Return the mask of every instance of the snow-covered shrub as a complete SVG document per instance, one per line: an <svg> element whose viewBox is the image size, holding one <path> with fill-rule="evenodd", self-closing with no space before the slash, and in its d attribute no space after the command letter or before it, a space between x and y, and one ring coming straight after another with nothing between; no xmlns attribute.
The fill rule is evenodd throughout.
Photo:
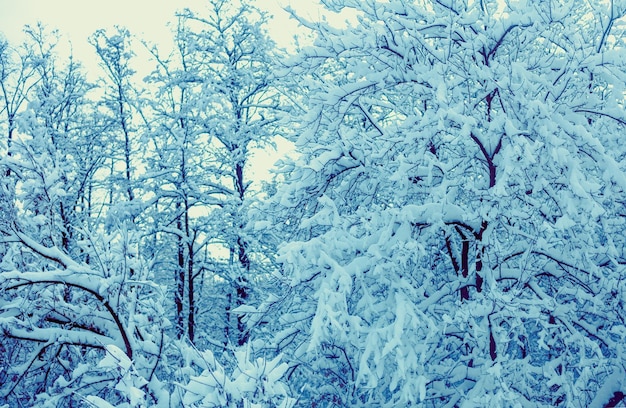
<svg viewBox="0 0 626 408"><path fill-rule="evenodd" d="M281 355L269 360L262 358L255 358L251 355L249 347L242 347L234 352L236 363L234 369L230 372L217 360L211 351L204 351L197 356L195 362L204 370L197 375L191 376L187 384L181 385L185 392L182 402L185 407L234 407L276 407L287 408L292 407L295 401L290 397L287 386L282 382L282 378L288 368L287 364L281 361Z"/></svg>

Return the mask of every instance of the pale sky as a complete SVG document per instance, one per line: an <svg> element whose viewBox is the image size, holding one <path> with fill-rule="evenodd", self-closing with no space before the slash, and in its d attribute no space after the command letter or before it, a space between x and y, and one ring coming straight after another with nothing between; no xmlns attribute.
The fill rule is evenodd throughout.
<svg viewBox="0 0 626 408"><path fill-rule="evenodd" d="M96 63L98 59L93 48L88 42L88 37L100 28L111 29L116 25L128 28L132 35L146 42L160 44L163 50L167 50L171 47L172 33L168 23L175 23L175 11L189 8L200 13L206 8L207 0L0 0L0 34L7 38L11 45L18 46L24 39L23 29L26 24L34 26L41 21L49 30L58 29L62 37L56 52L70 51L70 47L76 60L80 61L87 70L89 79L93 80L98 74ZM310 20L318 20L323 15L329 22L341 25L347 18L328 12L324 12L318 0L249 0L259 8L268 12L273 17L267 27L270 35L280 48L292 48L294 35L301 31L298 24L283 8L290 5L299 14ZM140 75L149 73L140 71L144 68L149 69L148 65L142 57L148 58L148 52L137 43L135 51L137 55L134 67Z"/></svg>
<svg viewBox="0 0 626 408"><path fill-rule="evenodd" d="M141 38L157 42L159 38L168 38L170 34L166 25L168 21L173 21L176 10L188 7L195 10L201 11L206 1L200 0L0 0L0 30L12 44L20 40L22 29L26 23L33 25L40 21L52 28L58 28L60 32L71 38L73 49L80 56L88 47L86 38L99 28L110 28L115 25L125 26L135 35ZM255 0L255 5L275 16L268 28L271 34L281 47L287 47L298 28L297 23L289 17L282 7L289 5L308 17L317 18L320 8L318 0Z"/></svg>

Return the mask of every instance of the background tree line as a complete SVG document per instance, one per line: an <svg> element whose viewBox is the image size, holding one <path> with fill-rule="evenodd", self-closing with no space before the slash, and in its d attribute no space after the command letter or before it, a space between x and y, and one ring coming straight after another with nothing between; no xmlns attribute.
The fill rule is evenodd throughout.
<svg viewBox="0 0 626 408"><path fill-rule="evenodd" d="M626 362L624 206L626 202L624 3L616 1L387 1L327 0L322 3L331 11L351 10L358 22L343 28L295 17L315 40L291 55L277 49L264 30L269 17L249 3L210 0L205 10L179 12L171 51L137 40L126 29L98 30L89 38L102 68L98 81L90 82L78 61L58 57L58 34L40 25L26 28L27 41L19 47L0 41L2 180L0 194L0 404L11 406L405 406L614 406L625 397ZM274 182L254 186L249 163L254 150L270 146L278 135L295 142L297 154L277 163ZM146 78L136 78L136 51L149 52L153 66Z"/></svg>

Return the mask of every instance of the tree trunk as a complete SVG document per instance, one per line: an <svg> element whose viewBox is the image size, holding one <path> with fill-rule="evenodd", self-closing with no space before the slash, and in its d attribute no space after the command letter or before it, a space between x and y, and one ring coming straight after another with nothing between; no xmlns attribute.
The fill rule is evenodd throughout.
<svg viewBox="0 0 626 408"><path fill-rule="evenodd" d="M178 237L177 258L177 270L175 276L176 287L175 298L176 314L175 318L176 322L176 334L178 339L182 338L184 334L184 320L183 309L185 282L185 245L182 237ZM180 231L182 231L182 220L179 218L177 222L177 226ZM180 208L179 203L176 208Z"/></svg>

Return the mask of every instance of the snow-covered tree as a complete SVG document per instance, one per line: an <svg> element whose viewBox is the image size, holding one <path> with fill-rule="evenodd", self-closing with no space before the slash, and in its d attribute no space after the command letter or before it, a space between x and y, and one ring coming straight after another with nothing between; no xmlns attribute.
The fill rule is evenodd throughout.
<svg viewBox="0 0 626 408"><path fill-rule="evenodd" d="M281 329L275 337L274 347L291 357L289 377L308 404L330 406L395 406L413 404L431 406L607 406L624 396L625 285L624 203L626 198L624 87L626 79L623 2L388 0L325 0L324 5L332 11L352 11L359 23L341 30L324 22L300 21L316 34L315 44L285 64L284 75L293 76L307 89L308 113L294 120L302 124L296 143L301 156L282 170L290 175L271 205L277 208L276 227L293 230L280 252L285 290L259 311L279 311Z"/></svg>
<svg viewBox="0 0 626 408"><path fill-rule="evenodd" d="M177 38L175 51L167 58L161 57L156 50L153 51L159 65L147 80L157 88L150 103L153 120L146 138L148 172L142 177L155 195L149 202L153 203L149 211L153 226L155 265L158 270L174 271L174 298L176 334L178 338L187 337L193 342L195 337L197 307L195 302L196 290L194 285L201 270L198 260L206 250L206 236L204 232L209 226L206 220L206 208L216 203L213 194L224 194L222 186L215 182L208 168L206 157L207 141L202 130L204 111L200 105L199 88L202 81L189 63L189 51L183 40Z"/></svg>
<svg viewBox="0 0 626 408"><path fill-rule="evenodd" d="M12 405L63 406L77 406L86 395L95 395L114 402L123 400L126 396L115 388L121 373L99 364L113 346L133 362L145 380L141 385L152 401L158 400L158 391L145 385L152 380L162 357L165 325L160 288L149 282L146 270L138 262L136 238L120 231L107 237L90 236L85 245L85 251L89 251L94 262L90 264L74 260L59 247L44 245L24 232L24 220L19 220L9 225L3 225L2 234L3 241L12 243L12 249L3 259L0 271L0 286L2 290L0 301L0 325L3 343L1 359L3 363L1 401ZM132 280L129 272L132 267L136 272Z"/></svg>
<svg viewBox="0 0 626 408"><path fill-rule="evenodd" d="M38 80L36 73L38 61L35 57L35 52L32 48L32 44L28 43L24 43L21 47L14 47L4 38L0 38L0 89L1 93L0 106L0 112L4 120L0 128L3 133L1 145L6 155L12 156L12 144L17 126L17 115L24 106L27 101L32 88L37 84ZM10 170L5 170L7 176L10 176Z"/></svg>
<svg viewBox="0 0 626 408"><path fill-rule="evenodd" d="M255 239L245 234L250 182L248 162L254 148L269 143L278 104L276 94L271 87L271 54L272 44L263 28L267 17L246 2L232 2L213 0L203 12L184 11L180 13L174 39L175 49L168 57L156 49L151 50L159 66L148 78L149 84L157 89L150 103L153 110L149 146L151 153L147 179L155 192L155 232L174 244L161 252L164 264L175 264L175 300L177 329L180 336L185 334L193 341L196 336L197 316L200 310L207 318L203 324L203 335L225 344L231 341L241 346L247 341L246 329L232 310L246 302L251 295L250 274L254 267ZM212 290L221 284L229 289L209 297L203 296L203 290Z"/></svg>
<svg viewBox="0 0 626 408"><path fill-rule="evenodd" d="M14 47L4 38L0 36L0 118L0 130L2 134L0 141L0 154L8 160L14 155L14 139L16 134L18 114L25 106L33 88L37 83L38 79L36 73L37 62L34 56L34 51L28 41L20 47ZM0 165L2 177L0 184L3 200L0 204L1 214L0 218L6 223L12 218L15 211L15 190L16 178L4 159ZM0 245L0 256L6 254L7 245Z"/></svg>
<svg viewBox="0 0 626 408"><path fill-rule="evenodd" d="M126 28L116 27L114 32L110 33L102 29L95 32L89 39L99 57L101 66L106 76L102 79L104 92L102 107L103 113L108 114L108 134L111 147L110 168L110 185L109 200L110 204L116 203L121 199L130 202L135 198L133 174L138 164L134 153L137 149L136 125L137 121L133 122L133 116L138 109L138 92L133 83L133 76L135 72L131 66L131 61L134 56L132 49L131 34Z"/></svg>
<svg viewBox="0 0 626 408"><path fill-rule="evenodd" d="M211 152L214 161L213 174L230 193L222 199L220 209L215 212L212 222L219 226L213 239L228 251L227 262L218 266L218 274L229 284L226 293L226 339L241 346L247 341L248 335L240 317L232 310L250 301L254 290L252 281L256 279L254 275L263 270L262 260L266 257L257 253L262 242L246 232L247 212L254 198L249 189L251 182L249 160L255 148L266 147L272 140L279 103L277 93L273 86L274 44L266 33L267 16L247 1L236 2L221 0L211 1L207 15L188 12L183 14L189 26L196 28L189 32L189 41L199 52L195 54L196 64L202 66L202 75L205 80L203 93L207 99L207 116L204 130L210 136Z"/></svg>
<svg viewBox="0 0 626 408"><path fill-rule="evenodd" d="M100 407L181 406L292 406L287 387L281 380L287 367L275 353L269 353L258 343L248 345L248 334L233 309L246 301L251 292L255 240L244 233L249 182L245 175L250 149L268 141L277 101L269 91L269 42L263 41L262 16L244 5L232 11L226 3L215 1L208 21L187 10L181 17L174 55L164 59L155 51L158 67L146 84L154 99L140 99L140 89L132 79L130 35L122 28L114 36L100 30L91 37L104 69L105 79L96 85L88 83L80 66L72 58L62 62L55 52L58 37L46 33L42 26L27 29L29 41L22 49L1 47L3 110L8 120L0 165L5 176L0 180L0 406L96 406ZM207 276L205 288L229 286L217 305L204 298L209 317L199 326L197 296L210 292L193 285ZM158 283L164 283L162 271L175 271L178 286L173 303ZM197 332L204 346L211 344L220 351L219 358L193 345ZM170 337L169 316L174 316L175 338ZM222 30L207 32L197 27L204 25ZM223 320L232 315L233 327Z"/></svg>
<svg viewBox="0 0 626 408"><path fill-rule="evenodd" d="M94 87L87 81L80 65L70 56L65 65L60 64L56 51L59 38L56 32L49 33L42 25L26 28L37 63L36 72L37 83L30 94L28 104L19 114L19 135L14 142L15 161L10 155L5 162L14 172L22 207L29 217L42 219L38 234L44 234L51 243L76 256L81 251L77 244L80 229L94 224L92 217L93 193L98 183L94 179L95 173L103 166L106 153L105 143L101 134L105 126L96 111L96 107L87 94Z"/></svg>
<svg viewBox="0 0 626 408"><path fill-rule="evenodd" d="M90 88L79 66L70 58L66 64L60 63L55 51L58 39L39 26L27 29L29 54L36 63L32 77L33 85L23 97L28 103L16 112L16 127L12 137L12 151L1 159L2 166L11 172L3 178L0 193L0 244L2 248L0 264L0 380L0 402L18 406L30 405L67 406L76 405L88 393L116 398L112 384L117 376L97 366L108 346L116 346L130 358L134 356L137 367L149 378L160 360L159 350L166 324L159 299L160 289L150 282L135 236L124 229L111 230L109 235L104 235L91 210L93 187L104 149L98 144L100 129L94 104L85 96ZM141 273L131 279L130 272L133 268Z"/></svg>

